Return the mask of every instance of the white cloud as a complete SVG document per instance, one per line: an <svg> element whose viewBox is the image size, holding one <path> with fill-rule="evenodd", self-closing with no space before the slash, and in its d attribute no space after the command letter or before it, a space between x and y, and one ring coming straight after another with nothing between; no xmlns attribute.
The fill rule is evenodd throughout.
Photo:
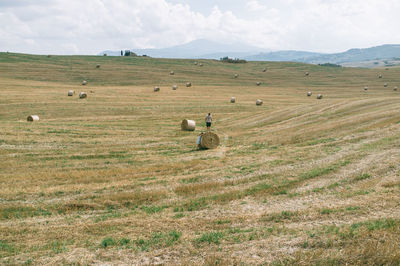
<svg viewBox="0 0 400 266"><path fill-rule="evenodd" d="M400 1L396 0L329 0L283 0L279 1L265 0L248 0L242 2L242 10L229 11L229 6L219 2L219 6L214 6L209 14L205 14L193 11L188 3L173 4L164 0L89 0L85 1L75 0L1 0L0 8L0 50L35 53L94 54L107 49L118 49L164 47L184 43L195 39L204 38L220 41L236 41L274 49L298 49L329 52L344 50L353 47L364 47L386 43L400 43L399 26L397 15L400 11Z"/></svg>
<svg viewBox="0 0 400 266"><path fill-rule="evenodd" d="M267 10L267 7L259 3L259 1L255 0L250 0L246 2L246 8L251 11L263 11Z"/></svg>

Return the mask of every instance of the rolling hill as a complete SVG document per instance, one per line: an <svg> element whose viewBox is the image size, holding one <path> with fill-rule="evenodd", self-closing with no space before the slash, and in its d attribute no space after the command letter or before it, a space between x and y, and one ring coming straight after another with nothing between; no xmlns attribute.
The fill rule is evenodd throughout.
<svg viewBox="0 0 400 266"><path fill-rule="evenodd" d="M54 265L125 264L216 265L396 265L400 260L400 164L400 92L393 89L400 84L400 67L369 69L329 67L293 62L249 62L241 64L224 63L215 60L161 59L142 57L78 56L46 56L0 53L0 264ZM219 135L221 143L217 149L197 150L195 142L199 133L205 130L204 116L209 112L213 115L212 131ZM180 124L183 119L194 119L197 123L195 132L181 131ZM37 114L41 121L27 123L26 116ZM79 99L78 94L82 91L88 92L87 99ZM73 97L66 96L69 89L77 92ZM256 106L256 99L263 99L264 105ZM236 96L236 103L229 103L232 96ZM160 86L160 92L154 92L154 86ZM192 82L192 87L185 87L185 82ZM317 94L323 94L321 101L316 99Z"/></svg>

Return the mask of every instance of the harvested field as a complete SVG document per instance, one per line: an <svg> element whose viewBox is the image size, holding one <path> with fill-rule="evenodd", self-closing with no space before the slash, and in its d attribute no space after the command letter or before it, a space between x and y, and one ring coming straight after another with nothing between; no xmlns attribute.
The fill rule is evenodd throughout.
<svg viewBox="0 0 400 266"><path fill-rule="evenodd" d="M42 56L0 53L0 264L206 264L210 265L241 264L398 264L400 260L400 111L400 95L391 87L383 88L382 81L394 86L400 83L400 68L393 67L386 71L383 80L376 78L382 70L328 67L295 63L268 62L268 75L262 72L266 62L251 62L233 65L211 60L202 60L203 68L195 64L195 60L179 60L138 57L88 56ZM210 150L197 150L195 142L200 131L206 131L204 116L211 111L213 117L212 131L220 137L220 147ZM75 90L82 79L87 79L89 89L97 91L85 100L64 95L66 91ZM179 124L186 117L197 121L196 132L180 131ZM25 118L31 114L39 114L40 123L28 123ZM308 90L324 95L322 100L304 96ZM180 86L179 90L164 89L153 93L154 84L167 89L173 84ZM233 95L241 100L232 105L227 99ZM263 99L263 106L255 106L256 99ZM232 79L232 73L240 73L240 79ZM196 86L184 87L188 79ZM368 93L363 92L364 83L369 85ZM306 70L313 74L304 79ZM180 74L168 75L171 69Z"/></svg>

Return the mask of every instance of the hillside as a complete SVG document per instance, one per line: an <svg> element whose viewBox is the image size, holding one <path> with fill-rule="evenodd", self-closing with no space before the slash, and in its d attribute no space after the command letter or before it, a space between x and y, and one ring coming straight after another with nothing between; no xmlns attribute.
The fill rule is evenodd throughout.
<svg viewBox="0 0 400 266"><path fill-rule="evenodd" d="M211 60L160 59L140 57L67 56L42 56L0 53L0 232L0 264L68 265L109 264L193 264L197 265L268 264L308 265L312 264L395 265L400 261L400 168L398 161L400 154L400 92L392 89L400 84L400 67L372 69L326 67L301 63L259 62L232 64ZM198 134L205 130L204 117L210 111L213 116L212 130L220 136L221 145L215 150L197 150L195 144ZM179 130L182 119L194 119L197 123L196 132L187 132ZM88 99L67 96L68 90L88 92ZM41 121L30 123L25 120L31 114L38 114ZM257 98L265 101L261 107L254 104ZM152 91L155 85L160 86L160 93ZM317 101L316 94L323 94L323 99ZM237 103L229 103L232 96L236 97ZM177 90L170 89L173 84L179 85ZM86 87L81 85L82 80L88 80ZM305 95L308 91L314 92L310 98ZM193 87L183 86L190 81Z"/></svg>
<svg viewBox="0 0 400 266"><path fill-rule="evenodd" d="M326 63L341 64L350 67L363 67L374 68L384 66L400 65L400 45L383 45L369 48L359 49L351 49L347 51L339 53L331 53L333 54L291 50L285 51L271 51L267 49L240 44L225 44L204 40L196 40L186 44L160 49L132 49L132 51L140 55L146 55L158 58L188 58L219 59L226 56L233 58L239 58L251 61L274 61L299 62L313 64L322 64ZM106 51L99 54L105 53L109 55L119 56L121 51Z"/></svg>

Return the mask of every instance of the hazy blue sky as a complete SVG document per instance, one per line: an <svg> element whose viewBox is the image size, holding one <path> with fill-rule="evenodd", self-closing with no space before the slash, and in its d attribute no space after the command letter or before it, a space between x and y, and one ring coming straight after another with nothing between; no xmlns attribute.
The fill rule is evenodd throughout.
<svg viewBox="0 0 400 266"><path fill-rule="evenodd" d="M0 51L6 51L48 54L95 54L108 49L114 50L134 48L160 48L184 43L197 39L207 39L219 42L238 42L274 50L291 49L324 52L333 52L342 51L355 47L367 47L389 43L400 43L400 0L394 0L215 0L84 0L0 0Z"/></svg>

